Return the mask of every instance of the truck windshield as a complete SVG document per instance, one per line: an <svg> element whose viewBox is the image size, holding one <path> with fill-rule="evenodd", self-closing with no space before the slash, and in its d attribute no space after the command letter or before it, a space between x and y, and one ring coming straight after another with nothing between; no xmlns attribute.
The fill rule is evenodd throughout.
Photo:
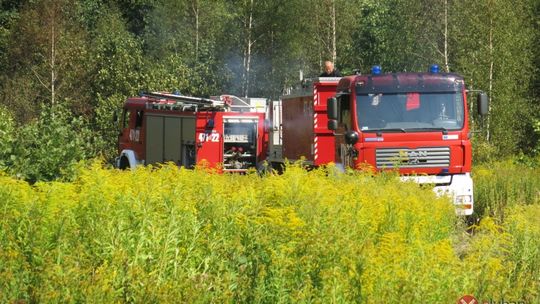
<svg viewBox="0 0 540 304"><path fill-rule="evenodd" d="M364 132L375 131L397 131L401 132L416 131L424 131L457 130L463 128L464 118L463 97L460 92L440 92L434 93L420 92L408 92L406 93L393 93L361 94L356 96L356 100L358 123L360 130Z"/></svg>

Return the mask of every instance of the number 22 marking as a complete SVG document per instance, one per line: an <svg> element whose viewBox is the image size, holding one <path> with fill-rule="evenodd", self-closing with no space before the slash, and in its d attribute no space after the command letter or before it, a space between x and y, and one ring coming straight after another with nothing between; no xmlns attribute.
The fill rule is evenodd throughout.
<svg viewBox="0 0 540 304"><path fill-rule="evenodd" d="M199 136L199 142L219 142L219 133L216 133L214 132L209 134L207 133L200 133Z"/></svg>

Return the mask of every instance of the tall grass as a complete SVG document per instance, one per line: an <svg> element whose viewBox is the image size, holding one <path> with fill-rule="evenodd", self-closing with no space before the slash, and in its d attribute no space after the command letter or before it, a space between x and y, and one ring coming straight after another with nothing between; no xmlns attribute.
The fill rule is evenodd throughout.
<svg viewBox="0 0 540 304"><path fill-rule="evenodd" d="M511 159L506 161L484 163L473 168L473 175L475 190L475 212L479 218L487 214L501 221L505 219L505 210L509 207L536 204L540 204L540 166L536 167L517 163Z"/></svg>
<svg viewBox="0 0 540 304"><path fill-rule="evenodd" d="M29 185L6 176L0 176L0 302L69 303L110 303L123 302L146 303L349 303L410 303L414 302L453 303L463 294L473 294L481 299L508 297L534 302L539 300L538 253L540 230L536 215L540 210L537 205L515 207L508 214L512 224L502 226L487 218L480 225L474 238L462 233L451 204L444 198L438 198L428 189L422 189L414 184L398 182L396 175L386 174L374 177L360 173L338 174L332 168L307 171L295 166L288 168L282 176L220 175L202 170L189 171L172 166L140 168L134 171L104 170L97 164L81 171L73 183L52 182Z"/></svg>

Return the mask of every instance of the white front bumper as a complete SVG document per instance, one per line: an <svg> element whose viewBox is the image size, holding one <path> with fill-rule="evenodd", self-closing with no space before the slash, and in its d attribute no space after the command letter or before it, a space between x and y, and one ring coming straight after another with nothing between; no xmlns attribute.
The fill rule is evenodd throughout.
<svg viewBox="0 0 540 304"><path fill-rule="evenodd" d="M438 176L434 175L418 176L402 176L400 180L407 181L413 181L420 184L430 184L434 185L434 191L439 195L446 195L451 196L456 207L456 214L461 215L471 215L473 212L474 203L473 196L473 181L469 173L461 174Z"/></svg>

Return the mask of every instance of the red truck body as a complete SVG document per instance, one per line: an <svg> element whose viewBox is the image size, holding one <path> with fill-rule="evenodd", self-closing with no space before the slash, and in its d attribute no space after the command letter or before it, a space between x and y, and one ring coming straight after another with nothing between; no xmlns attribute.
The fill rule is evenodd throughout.
<svg viewBox="0 0 540 304"><path fill-rule="evenodd" d="M276 140L270 143L269 161L273 163L283 163L287 160L293 162L303 158L306 164L317 166L323 165L335 161L334 136L333 132L327 128L328 119L326 114L328 98L335 96L338 82L340 78L317 78L310 82L306 82L299 88L292 90L287 94L282 96L280 101L273 101L273 108L279 109L272 118L274 125L273 131L279 134L280 141Z"/></svg>
<svg viewBox="0 0 540 304"><path fill-rule="evenodd" d="M178 165L190 168L201 162L205 162L207 166L225 171L242 172L264 160L266 155L268 136L265 126L265 113L245 111L226 111L224 107L211 108L207 107L202 110L182 104L178 107L174 100L169 100L167 95L163 98L143 97L130 98L125 102L122 120L122 129L119 139L119 156L116 164L120 168L134 167L139 164L152 164L168 162L173 162Z"/></svg>

